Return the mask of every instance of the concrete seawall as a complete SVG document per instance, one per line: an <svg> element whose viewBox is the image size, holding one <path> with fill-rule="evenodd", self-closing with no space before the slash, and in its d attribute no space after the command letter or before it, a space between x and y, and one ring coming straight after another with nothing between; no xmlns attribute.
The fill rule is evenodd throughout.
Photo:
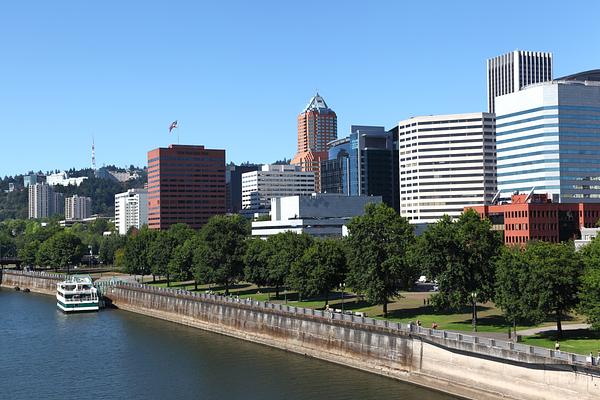
<svg viewBox="0 0 600 400"><path fill-rule="evenodd" d="M64 279L64 276L57 274L52 274L41 272L23 272L17 271L5 270L0 273L0 286L8 288L13 288L18 287L21 289L28 289L36 293L52 295L56 296L57 283Z"/></svg>
<svg viewBox="0 0 600 400"><path fill-rule="evenodd" d="M294 352L413 383L471 399L552 399L575 399L588 400L600 398L600 369L582 364L581 357L534 347L420 328L384 321L266 303L129 284L119 284L102 288L105 295L118 308ZM12 287L19 280L5 271L2 285ZM28 288L44 290L52 284L40 283ZM39 275L32 280L47 280Z"/></svg>

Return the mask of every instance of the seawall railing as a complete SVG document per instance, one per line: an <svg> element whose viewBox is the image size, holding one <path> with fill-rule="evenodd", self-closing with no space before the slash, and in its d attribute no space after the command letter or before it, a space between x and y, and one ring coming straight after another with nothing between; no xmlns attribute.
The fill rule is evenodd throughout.
<svg viewBox="0 0 600 400"><path fill-rule="evenodd" d="M427 341L445 345L439 342L454 343L454 346L444 345L449 348L457 348L468 347L469 351L489 356L489 349L499 350L515 356L509 358L519 358L518 355L531 355L546 358L552 363L578 365L588 367L599 367L592 365L584 355L560 351L508 341L488 338L442 330L425 328L409 323L394 322L386 320L335 312L318 310L256 300L249 298L244 299L233 296L227 296L210 293L194 292L176 288L166 288L122 281L117 279L95 282L101 293L107 293L112 288L120 288L153 293L159 295L203 301L248 307L261 311L274 311L300 317L311 317L334 323L349 323L365 328L376 328L385 329L402 334L415 336ZM10 270L4 270L5 274L23 275L48 279L63 279L64 275L35 271L29 272ZM482 351L476 350L481 346Z"/></svg>

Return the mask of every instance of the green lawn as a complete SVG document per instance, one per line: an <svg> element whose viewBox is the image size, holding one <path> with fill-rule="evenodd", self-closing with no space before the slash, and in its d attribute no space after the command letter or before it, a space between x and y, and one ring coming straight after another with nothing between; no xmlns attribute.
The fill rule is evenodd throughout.
<svg viewBox="0 0 600 400"><path fill-rule="evenodd" d="M587 355L591 352L596 356L600 350L600 332L596 332L583 329L578 330L569 330L563 331L563 337L560 341L560 347L561 351ZM554 349L556 338L554 333L541 333L534 336L529 336L522 339L522 343L547 348Z"/></svg>
<svg viewBox="0 0 600 400"><path fill-rule="evenodd" d="M397 322L415 322L419 319L424 327L430 327L433 323L437 324L439 329L472 332L471 307L466 307L458 312L451 312L435 311L432 306L426 304L427 299L431 296L431 292L403 292L400 297L388 305L389 314L388 319ZM274 288L259 288L255 285L247 283L238 283L230 288L230 293L241 298L251 298L255 300L287 304L299 307L319 309L325 309L325 299L308 299L298 302L298 293L291 291L282 291L276 299ZM561 343L561 350L582 354L586 354L593 350L595 355L600 348L600 334L590 336L589 332L585 331L564 331L565 338ZM329 307L341 309L343 301L343 309L364 312L369 316L375 318L383 318L382 306L369 303L345 291L343 300L341 292L334 292L330 294ZM502 316L502 312L491 303L478 305L478 318L477 331L482 332L508 333L508 324ZM550 348L554 348L555 339L542 335L523 337L523 343ZM220 294L224 294L224 287L213 285L198 285L198 291L211 291ZM194 291L193 281L186 282L171 282L171 287ZM148 285L167 287L166 280L157 280L157 282L145 281ZM576 315L564 322L569 323L583 322L582 318ZM531 328L536 326L517 326L517 330ZM547 321L539 326L553 325L554 321Z"/></svg>

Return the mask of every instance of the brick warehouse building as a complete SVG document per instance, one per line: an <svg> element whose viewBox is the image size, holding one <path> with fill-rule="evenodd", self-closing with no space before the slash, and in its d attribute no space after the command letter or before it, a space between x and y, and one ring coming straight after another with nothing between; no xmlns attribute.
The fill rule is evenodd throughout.
<svg viewBox="0 0 600 400"><path fill-rule="evenodd" d="M199 229L211 216L226 213L225 150L207 149L203 146L181 145L171 145L167 148L158 148L148 152L148 224L151 229L167 229L172 225L178 223L185 223L195 229Z"/></svg>
<svg viewBox="0 0 600 400"><path fill-rule="evenodd" d="M479 213L482 218L487 217L492 223L493 229L503 231L505 244L524 244L531 240L540 240L552 242L561 242L579 238L581 227L594 227L600 216L600 203L552 203L546 194L513 194L511 198L512 202L507 204L466 207L465 210L472 209Z"/></svg>

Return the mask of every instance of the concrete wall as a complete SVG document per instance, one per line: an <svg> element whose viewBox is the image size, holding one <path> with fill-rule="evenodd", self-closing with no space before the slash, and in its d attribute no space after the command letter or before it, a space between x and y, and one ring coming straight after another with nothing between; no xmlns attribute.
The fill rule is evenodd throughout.
<svg viewBox="0 0 600 400"><path fill-rule="evenodd" d="M108 299L118 308L294 352L413 383L471 399L490 400L502 399L553 400L571 399L588 400L600 398L600 368L585 365L585 358L567 353L454 333L420 328L403 324L275 304L130 284L113 285L100 287ZM28 288L33 291L54 295L56 282L62 279L57 275L3 271L2 286Z"/></svg>
<svg viewBox="0 0 600 400"><path fill-rule="evenodd" d="M43 273L44 272L26 272L7 270L0 272L0 286L10 288L19 287L21 290L25 289L29 289L33 292L55 296L58 282L64 279L64 275Z"/></svg>
<svg viewBox="0 0 600 400"><path fill-rule="evenodd" d="M569 398L587 400L600 398L600 369L576 364L573 359L550 357L555 352L526 346L526 351L517 351L509 346L504 348L494 341L489 342L456 340L447 332L424 329L418 332L400 329L400 324L353 317L351 321L340 315L334 315L334 319L320 311L301 309L268 303L239 301L212 295L193 294L188 292L145 288L135 285L121 285L108 289L106 294L118 308L263 344L391 377L472 399L507 399L556 400Z"/></svg>

